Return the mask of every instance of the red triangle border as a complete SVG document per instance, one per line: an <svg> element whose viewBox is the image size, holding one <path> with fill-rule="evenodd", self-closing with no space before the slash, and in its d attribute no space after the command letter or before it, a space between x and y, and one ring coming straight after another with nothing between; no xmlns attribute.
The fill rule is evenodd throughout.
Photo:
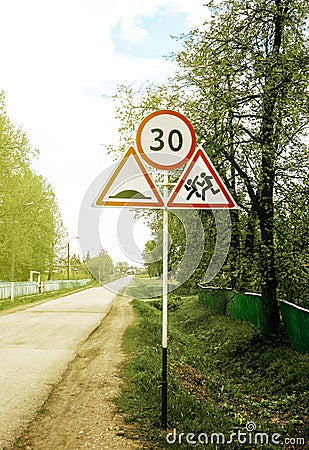
<svg viewBox="0 0 309 450"><path fill-rule="evenodd" d="M170 208L176 208L180 209L184 208L209 209L234 209L238 207L225 186L224 185L219 175L206 154L202 149L198 149L191 160L187 168L186 168L168 200L167 207ZM198 203L174 203L174 201L181 188L185 182L194 165L195 165L199 157L201 157L221 190L222 193L227 201L227 204L220 204Z"/></svg>

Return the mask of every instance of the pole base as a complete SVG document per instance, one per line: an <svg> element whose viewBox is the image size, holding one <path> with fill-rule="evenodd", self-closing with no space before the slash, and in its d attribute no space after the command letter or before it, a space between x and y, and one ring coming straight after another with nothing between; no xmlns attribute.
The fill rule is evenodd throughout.
<svg viewBox="0 0 309 450"><path fill-rule="evenodd" d="M167 349L166 347L162 347L162 415L161 419L162 429L166 430L167 428Z"/></svg>

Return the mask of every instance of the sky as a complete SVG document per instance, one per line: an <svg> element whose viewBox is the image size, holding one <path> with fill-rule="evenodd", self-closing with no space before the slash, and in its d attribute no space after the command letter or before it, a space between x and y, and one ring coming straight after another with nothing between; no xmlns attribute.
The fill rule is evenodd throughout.
<svg viewBox="0 0 309 450"><path fill-rule="evenodd" d="M32 163L35 171L48 179L54 190L69 238L78 235L78 218L82 202L89 187L99 174L114 163L112 156L106 154L105 145L117 145L119 124L115 118L115 106L111 98L118 84L134 85L138 88L147 81L155 83L162 82L176 70L173 63L164 59L164 55L180 49L180 43L170 36L186 33L190 28L201 25L207 14L202 0L112 0L0 0L1 22L0 32L1 52L0 75L0 89L5 91L8 113L11 119L26 131L32 146L40 151L40 157ZM125 260L113 234L103 244L114 261ZM139 221L134 232L138 245L142 247L150 235ZM71 239L72 250L78 253L77 240ZM117 221L114 214L109 231L113 230Z"/></svg>

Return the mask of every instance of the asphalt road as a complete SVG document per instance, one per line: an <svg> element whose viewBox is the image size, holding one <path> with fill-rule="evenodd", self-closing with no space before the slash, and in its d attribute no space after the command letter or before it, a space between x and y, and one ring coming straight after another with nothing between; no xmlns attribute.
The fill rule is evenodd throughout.
<svg viewBox="0 0 309 450"><path fill-rule="evenodd" d="M35 412L44 404L54 385L59 382L69 362L73 360L79 347L99 325L109 311L117 291L130 283L131 277L125 277L108 284L104 287L92 288L27 309L0 317L0 449L4 449L9 447L33 419Z"/></svg>

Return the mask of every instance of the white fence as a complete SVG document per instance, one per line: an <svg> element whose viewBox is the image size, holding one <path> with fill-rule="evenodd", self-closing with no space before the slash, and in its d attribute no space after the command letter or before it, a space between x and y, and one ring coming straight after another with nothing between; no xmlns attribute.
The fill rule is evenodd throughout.
<svg viewBox="0 0 309 450"><path fill-rule="evenodd" d="M82 280L53 280L42 282L41 288L41 292L46 292L71 288L80 287L87 285L90 281L90 279L84 279Z"/></svg>
<svg viewBox="0 0 309 450"><path fill-rule="evenodd" d="M15 297L19 296L35 294L38 290L36 282L1 282L0 285L0 298L3 299L11 297Z"/></svg>
<svg viewBox="0 0 309 450"><path fill-rule="evenodd" d="M13 299L16 297L29 295L41 292L47 292L78 287L86 286L90 281L90 279L83 279L81 280L53 280L42 282L40 286L35 282L0 282L0 299L4 299L9 298Z"/></svg>

